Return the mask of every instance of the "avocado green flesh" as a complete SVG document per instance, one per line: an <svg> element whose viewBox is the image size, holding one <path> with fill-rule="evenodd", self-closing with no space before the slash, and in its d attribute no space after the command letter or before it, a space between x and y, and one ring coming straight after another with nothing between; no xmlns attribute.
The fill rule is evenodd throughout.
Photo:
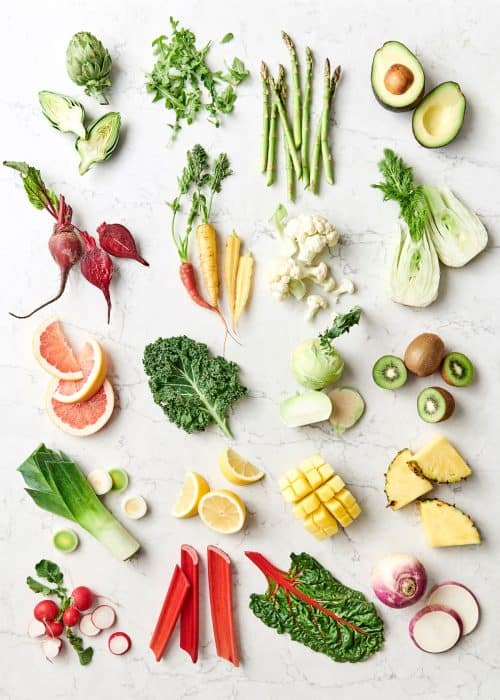
<svg viewBox="0 0 500 700"><path fill-rule="evenodd" d="M375 52L372 64L371 80L372 88L377 99L383 106L393 110L408 110L414 108L420 101L424 93L425 77L422 66L414 54L402 43L395 41L388 41ZM392 66L398 64L404 66L413 74L413 81L409 86L406 91L401 94L394 94L388 90L385 84L385 78L387 73Z"/></svg>
<svg viewBox="0 0 500 700"><path fill-rule="evenodd" d="M433 89L423 100L414 112L412 122L413 132L416 139L423 147L436 148L449 144L457 135L463 124L466 106L466 100L458 84L454 82L445 82Z"/></svg>

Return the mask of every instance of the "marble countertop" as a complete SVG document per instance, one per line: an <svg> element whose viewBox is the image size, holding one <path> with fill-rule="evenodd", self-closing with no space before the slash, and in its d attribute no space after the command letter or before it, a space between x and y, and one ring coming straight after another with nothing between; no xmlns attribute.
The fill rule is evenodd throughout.
<svg viewBox="0 0 500 700"><path fill-rule="evenodd" d="M52 308L75 340L94 333L112 358L111 378L119 399L113 420L100 434L84 439L67 436L51 425L42 407L46 378L31 355L31 334L41 316L24 322L11 319L6 311L27 309L57 287L57 271L46 250L50 221L28 206L15 173L0 168L2 201L0 351L2 437L0 548L3 574L0 588L2 665L0 697L9 700L200 698L230 699L344 698L370 700L404 697L432 700L500 699L499 646L498 454L499 318L498 310L500 151L496 130L499 112L498 5L491 0L356 1L340 4L307 0L264 2L132 2L21 0L3 7L0 47L2 66L0 158L29 161L40 167L50 183L69 197L79 221L91 229L103 219L125 221L136 234L150 269L122 261L112 287L113 313L108 327L102 296L73 273L64 297ZM346 359L345 383L358 385L367 401L367 413L356 428L337 439L327 427L287 430L278 419L278 402L296 389L288 364L294 345L325 327L329 314L307 327L298 308L273 302L266 287L265 262L279 252L267 219L284 196L284 182L268 189L257 171L261 106L258 66L263 57L272 66L288 60L278 32L284 27L301 46L312 45L319 61L328 55L345 69L335 108L334 142L337 185L323 188L320 199L303 193L291 212L317 211L333 221L343 237L332 265L337 276L351 275L359 290L355 300L364 308L361 326L337 344ZM223 236L236 229L257 259L257 278L250 310L241 323L242 346L228 345L228 355L239 364L250 395L230 415L235 447L267 472L264 482L238 491L249 506L248 526L237 536L217 537L196 520L178 521L168 515L187 469L203 472L213 486L224 486L215 464L225 439L214 429L188 437L168 423L151 398L140 362L145 344L157 337L185 333L222 352L222 332L215 318L195 307L180 288L165 201L172 197L186 149L198 142L228 153L235 169L216 205L216 225ZM387 626L384 649L364 664L340 665L265 628L247 609L249 593L264 590L264 578L242 555L246 548L259 549L281 567L287 567L289 551L309 551L344 582L370 595L370 570L379 557L391 551L411 551L425 563L432 583L455 578L474 588L483 608L480 627L449 653L432 656L418 651L408 638L407 624L414 610L379 609ZM479 213L491 233L488 250L463 270L443 270L439 301L418 312L390 302L385 285L385 273L395 231L396 209L371 188L384 147L395 148L427 183L446 183ZM84 468L121 466L130 473L134 489L148 498L150 514L130 527L144 545L141 556L126 564L116 562L88 535L75 555L57 556L49 543L57 518L37 509L24 493L16 467L40 441L68 452ZM234 32L233 43L213 50L218 59L238 55L248 64L253 76L241 86L235 111L217 131L203 120L182 130L175 144L169 146L168 114L144 92L144 74L152 65L151 40L168 30L169 14L194 29L200 42ZM207 543L218 544L230 554L235 566L235 604L242 663L237 670L215 656L205 593L202 597L200 661L195 667L174 642L158 665L148 650L149 637L182 543L192 543L203 556ZM41 557L58 558L73 583L85 583L119 603L119 625L133 637L133 648L126 657L111 657L98 637L93 665L82 669L69 651L50 665L25 633L34 597L23 582ZM435 492L475 517L485 540L479 547L432 550L426 546L414 507L395 514L384 507L383 472L399 448L417 448L439 431L451 439L471 463L475 475L465 483L441 487ZM83 29L96 33L110 50L115 64L111 102L124 118L124 142L111 160L80 179L70 137L51 130L39 112L36 94L42 88L73 94L95 117L103 112L65 75L64 52L70 34ZM415 49L425 66L429 87L445 80L458 80L469 100L466 121L459 139L444 150L426 151L412 139L410 115L383 111L370 92L369 75L373 51L387 39L398 39ZM440 333L449 348L463 350L475 360L479 373L472 389L456 391L457 414L440 428L419 421L413 399L426 380L415 380L402 392L382 392L371 382L371 365L383 353L401 354L410 338L425 330ZM333 463L359 498L364 514L349 530L326 542L316 542L295 522L279 494L277 481L282 472L317 450ZM349 309L350 298L336 308Z"/></svg>

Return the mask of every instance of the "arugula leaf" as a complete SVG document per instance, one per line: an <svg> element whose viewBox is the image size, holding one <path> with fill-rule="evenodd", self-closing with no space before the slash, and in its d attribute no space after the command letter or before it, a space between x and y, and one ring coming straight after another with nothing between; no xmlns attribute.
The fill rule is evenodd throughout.
<svg viewBox="0 0 500 700"><path fill-rule="evenodd" d="M222 44L228 43L234 39L234 34L230 32L229 32L221 39L219 43Z"/></svg>
<svg viewBox="0 0 500 700"><path fill-rule="evenodd" d="M357 325L359 322L361 314L361 308L358 306L354 306L350 311L345 314L341 314L336 317L335 318L331 327L327 329L319 335L321 345L326 351L333 350L332 341L345 333L349 332L352 326Z"/></svg>
<svg viewBox="0 0 500 700"><path fill-rule="evenodd" d="M250 609L261 621L281 634L288 632L291 638L318 652L324 653L337 662L357 662L367 659L381 648L383 643L383 621L378 615L374 605L368 601L362 593L344 585L316 560L308 554L290 554L291 564L288 573L281 571L256 552L246 552L247 556L261 569L268 581L268 590L263 594L252 594L250 598Z"/></svg>
<svg viewBox="0 0 500 700"><path fill-rule="evenodd" d="M39 210L46 209L57 218L57 212L59 208L59 200L56 194L45 186L41 176L40 171L24 162L8 161L4 161L2 165L17 170L21 175L23 185L29 200L32 205Z"/></svg>
<svg viewBox="0 0 500 700"><path fill-rule="evenodd" d="M68 627L66 627L66 636L71 645L76 652L79 658L81 665L86 665L90 663L93 657L94 649L90 647L84 648L84 647L82 638L77 635Z"/></svg>

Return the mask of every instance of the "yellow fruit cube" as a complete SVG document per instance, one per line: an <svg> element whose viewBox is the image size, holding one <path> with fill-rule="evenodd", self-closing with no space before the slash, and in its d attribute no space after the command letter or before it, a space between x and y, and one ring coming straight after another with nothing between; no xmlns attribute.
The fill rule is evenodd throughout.
<svg viewBox="0 0 500 700"><path fill-rule="evenodd" d="M320 531L320 530L314 522L311 514L304 519L304 523L303 524L305 529L311 534L316 536Z"/></svg>
<svg viewBox="0 0 500 700"><path fill-rule="evenodd" d="M310 459L311 466L320 467L325 464L326 464L324 459L323 458L320 454L314 454Z"/></svg>
<svg viewBox="0 0 500 700"><path fill-rule="evenodd" d="M355 504L349 507L348 510L350 516L354 519L358 517L361 514L362 510L358 503L356 501Z"/></svg>
<svg viewBox="0 0 500 700"><path fill-rule="evenodd" d="M305 472L305 476L312 489L315 489L320 486L324 482L317 468L313 468Z"/></svg>
<svg viewBox="0 0 500 700"><path fill-rule="evenodd" d="M322 486L318 488L316 492L321 501L325 503L330 500L344 487L344 483L342 479L337 475L327 481Z"/></svg>
<svg viewBox="0 0 500 700"><path fill-rule="evenodd" d="M287 486L286 488L282 489L282 495L285 502L290 503L294 503L298 500L296 495L291 486Z"/></svg>
<svg viewBox="0 0 500 700"><path fill-rule="evenodd" d="M332 528L335 533L338 529L337 523L333 517L322 504L312 515L312 519L315 524L321 529L325 531Z"/></svg>
<svg viewBox="0 0 500 700"><path fill-rule="evenodd" d="M308 515L312 513L319 507L320 503L318 498L315 493L311 493L300 501L301 502L295 504L292 510L295 517L300 518L304 518Z"/></svg>
<svg viewBox="0 0 500 700"><path fill-rule="evenodd" d="M331 486L335 493L339 492L344 488L345 484L341 477L338 474L331 479Z"/></svg>
<svg viewBox="0 0 500 700"><path fill-rule="evenodd" d="M342 490L335 494L335 498L341 502L348 511L355 503L356 505L356 500L352 494L348 489L344 488Z"/></svg>
<svg viewBox="0 0 500 700"><path fill-rule="evenodd" d="M281 491L285 491L290 485L290 483L287 476L283 475L284 476L280 477L278 482Z"/></svg>
<svg viewBox="0 0 500 700"><path fill-rule="evenodd" d="M292 482L291 487L296 495L296 501L301 499L310 494L312 490L310 485L304 476L301 476Z"/></svg>
<svg viewBox="0 0 500 700"><path fill-rule="evenodd" d="M323 483L327 481L329 479L334 476L335 472L333 468L332 468L329 464L325 463L317 468L321 476Z"/></svg>
<svg viewBox="0 0 500 700"><path fill-rule="evenodd" d="M292 468L286 472L285 476L291 484L302 476L302 472L297 468Z"/></svg>
<svg viewBox="0 0 500 700"><path fill-rule="evenodd" d="M352 519L348 512L340 502L334 498L324 504L330 512L338 521L343 527L347 527L352 521Z"/></svg>

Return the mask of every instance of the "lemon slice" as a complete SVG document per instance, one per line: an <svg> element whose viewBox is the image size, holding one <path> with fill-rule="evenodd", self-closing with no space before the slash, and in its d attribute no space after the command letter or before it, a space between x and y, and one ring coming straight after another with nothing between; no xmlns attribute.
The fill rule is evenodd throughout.
<svg viewBox="0 0 500 700"><path fill-rule="evenodd" d="M181 518L186 518L195 516L198 512L198 506L202 497L210 491L210 487L204 478L199 474L195 472L188 472L185 477L185 480L177 500L171 513L174 517Z"/></svg>
<svg viewBox="0 0 500 700"><path fill-rule="evenodd" d="M226 448L220 455L219 462L219 468L224 477L230 482L237 485L245 485L253 483L263 478L265 474L230 448Z"/></svg>
<svg viewBox="0 0 500 700"><path fill-rule="evenodd" d="M246 516L246 508L241 498L229 490L214 490L204 495L199 503L198 512L203 523L216 532L223 534L232 534L241 530L245 522Z"/></svg>

